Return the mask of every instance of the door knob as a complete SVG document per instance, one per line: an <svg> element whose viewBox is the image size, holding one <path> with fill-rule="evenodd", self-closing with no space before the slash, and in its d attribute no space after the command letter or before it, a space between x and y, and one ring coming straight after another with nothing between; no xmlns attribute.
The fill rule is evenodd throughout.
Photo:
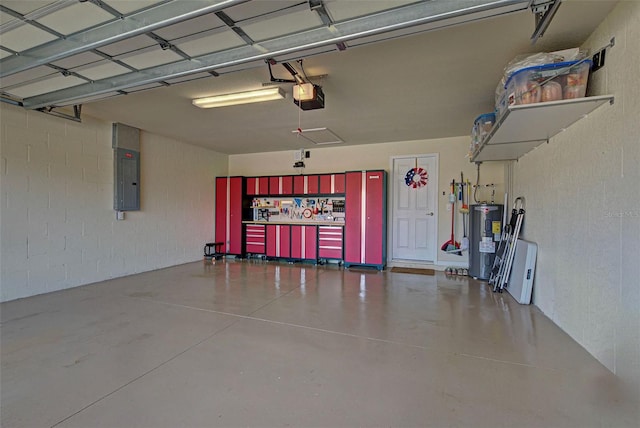
<svg viewBox="0 0 640 428"><path fill-rule="evenodd" d="M434 216L434 212L430 212L426 213L426 215L430 216Z"/></svg>

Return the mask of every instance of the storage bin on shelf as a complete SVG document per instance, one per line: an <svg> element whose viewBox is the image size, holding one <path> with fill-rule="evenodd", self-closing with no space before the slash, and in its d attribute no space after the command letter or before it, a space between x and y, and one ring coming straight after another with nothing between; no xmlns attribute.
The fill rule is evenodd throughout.
<svg viewBox="0 0 640 428"><path fill-rule="evenodd" d="M496 120L496 116L495 112L480 114L474 121L474 124L472 132L472 139L479 143L491 130Z"/></svg>
<svg viewBox="0 0 640 428"><path fill-rule="evenodd" d="M476 150L483 139L490 133L492 128L496 121L496 113L494 112L479 115L474 121L471 136L471 144L469 154L472 155L475 150Z"/></svg>
<svg viewBox="0 0 640 428"><path fill-rule="evenodd" d="M586 94L587 82L592 63L588 58L583 60L563 62L527 67L514 72L508 79L504 87L504 91L497 102L496 109L500 118L509 106L561 100L566 99L583 98Z"/></svg>

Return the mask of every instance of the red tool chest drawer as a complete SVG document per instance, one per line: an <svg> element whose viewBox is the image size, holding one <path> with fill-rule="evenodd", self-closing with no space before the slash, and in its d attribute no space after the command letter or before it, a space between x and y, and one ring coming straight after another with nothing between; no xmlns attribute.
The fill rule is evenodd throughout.
<svg viewBox="0 0 640 428"><path fill-rule="evenodd" d="M246 252L252 254L265 254L265 239L266 235L265 230L265 225L246 225L245 234Z"/></svg>
<svg viewBox="0 0 640 428"><path fill-rule="evenodd" d="M339 259L343 259L343 227L327 226L318 226L318 258Z"/></svg>

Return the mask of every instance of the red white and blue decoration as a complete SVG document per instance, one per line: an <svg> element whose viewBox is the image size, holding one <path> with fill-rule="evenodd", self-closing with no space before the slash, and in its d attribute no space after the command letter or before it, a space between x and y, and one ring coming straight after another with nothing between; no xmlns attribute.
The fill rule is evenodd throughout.
<svg viewBox="0 0 640 428"><path fill-rule="evenodd" d="M428 174L426 170L420 167L416 167L411 169L406 173L405 178L405 184L409 187L415 188L419 188L427 185L428 181Z"/></svg>

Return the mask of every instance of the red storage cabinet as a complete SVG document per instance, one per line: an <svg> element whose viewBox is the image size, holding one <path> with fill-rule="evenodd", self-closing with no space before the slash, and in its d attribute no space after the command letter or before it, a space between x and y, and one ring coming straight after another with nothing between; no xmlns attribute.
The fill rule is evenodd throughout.
<svg viewBox="0 0 640 428"><path fill-rule="evenodd" d="M339 193L344 193L344 178L340 179L337 179L338 175L344 176L344 174L322 174L324 175L301 175L291 177L292 183L292 194L297 195L302 195L304 194L313 195ZM290 177L283 177L283 194L288 194L285 189L287 188L284 180ZM333 191L334 184L334 175L337 181L337 190Z"/></svg>
<svg viewBox="0 0 640 428"><path fill-rule="evenodd" d="M306 175L307 185L307 190L305 194L315 195L320 193L319 190L319 176L317 175L308 175L307 177Z"/></svg>
<svg viewBox="0 0 640 428"><path fill-rule="evenodd" d="M267 257L273 257L290 258L291 254L290 250L291 246L290 233L290 226L286 225L266 225L266 253Z"/></svg>
<svg viewBox="0 0 640 428"><path fill-rule="evenodd" d="M257 177L247 177L246 180L246 194L250 196L253 196L258 195L257 190Z"/></svg>
<svg viewBox="0 0 640 428"><path fill-rule="evenodd" d="M257 195L264 196L268 195L270 194L269 183L269 177L258 177L257 180L258 180L258 184Z"/></svg>
<svg viewBox="0 0 640 428"><path fill-rule="evenodd" d="M252 254L263 255L265 254L265 250L266 234L265 225L260 225L248 224L245 228L245 243L246 253Z"/></svg>
<svg viewBox="0 0 640 428"><path fill-rule="evenodd" d="M319 194L345 194L345 174L341 173L337 174L328 174L319 176Z"/></svg>
<svg viewBox="0 0 640 428"><path fill-rule="evenodd" d="M318 226L318 259L334 259L343 260L343 228L338 226Z"/></svg>
<svg viewBox="0 0 640 428"><path fill-rule="evenodd" d="M306 177L302 175L298 175L293 177L293 194L298 195L300 195L304 194L305 185L304 185Z"/></svg>
<svg viewBox="0 0 640 428"><path fill-rule="evenodd" d="M274 177L269 177L269 194L273 196L280 195L292 195L294 183L293 182L293 176L276 176Z"/></svg>
<svg viewBox="0 0 640 428"><path fill-rule="evenodd" d="M319 175L319 193L324 194L329 194L333 193L332 190L332 182L333 174L327 174L323 175Z"/></svg>
<svg viewBox="0 0 640 428"><path fill-rule="evenodd" d="M290 252L291 244L290 232L291 228L287 225L279 225L279 257L288 258L292 257Z"/></svg>
<svg viewBox="0 0 640 428"><path fill-rule="evenodd" d="M344 194L345 192L345 174L343 173L339 173L337 174L333 174L334 178L334 188L332 193L339 194Z"/></svg>
<svg viewBox="0 0 640 428"><path fill-rule="evenodd" d="M269 195L269 177L246 177L246 194L249 196L264 196Z"/></svg>
<svg viewBox="0 0 640 428"><path fill-rule="evenodd" d="M317 227L313 226L291 225L291 257L296 259L317 260Z"/></svg>
<svg viewBox="0 0 640 428"><path fill-rule="evenodd" d="M242 206L243 184L243 177L216 177L215 184L216 190L215 223L215 242L223 242L223 251L225 254L242 255L243 240L242 231Z"/></svg>
<svg viewBox="0 0 640 428"><path fill-rule="evenodd" d="M269 183L269 194L272 195L280 195L280 177L274 176L276 177L268 177Z"/></svg>
<svg viewBox="0 0 640 428"><path fill-rule="evenodd" d="M292 195L293 193L293 176L284 176L282 177L281 178L281 194L284 195Z"/></svg>
<svg viewBox="0 0 640 428"><path fill-rule="evenodd" d="M359 171L346 173L345 206L345 266L358 265L374 266L382 270L386 263L386 171Z"/></svg>

